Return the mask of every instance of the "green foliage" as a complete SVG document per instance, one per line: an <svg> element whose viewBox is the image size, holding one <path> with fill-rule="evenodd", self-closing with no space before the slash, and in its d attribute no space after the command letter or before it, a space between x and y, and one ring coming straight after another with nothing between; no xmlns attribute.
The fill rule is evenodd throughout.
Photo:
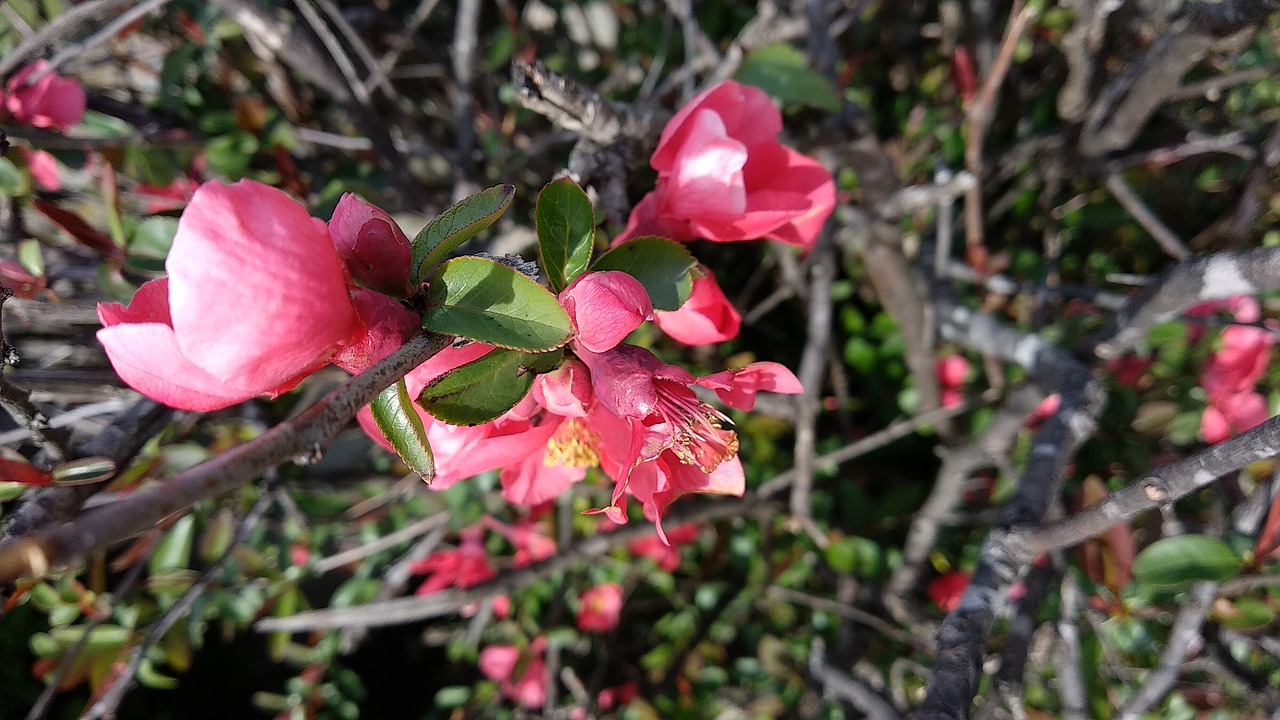
<svg viewBox="0 0 1280 720"><path fill-rule="evenodd" d="M424 227L411 241L413 274L416 280L421 281L456 249L496 222L509 207L516 189L510 185L499 185L480 192L458 202Z"/></svg>
<svg viewBox="0 0 1280 720"><path fill-rule="evenodd" d="M430 444L423 424L408 393L405 380L403 377L385 390L371 403L371 414L380 432L386 437L401 459L408 467L428 480L434 476L435 466Z"/></svg>
<svg viewBox="0 0 1280 720"><path fill-rule="evenodd" d="M590 201L585 192L569 178L563 178L547 185L539 194L536 209L536 226L541 262L552 291L558 293L586 270L591 257L595 226L595 220Z"/></svg>
<svg viewBox="0 0 1280 720"><path fill-rule="evenodd" d="M463 257L444 262L432 276L426 297L427 309L423 317L424 326L438 333L456 336L505 348L533 353L555 350L569 341L572 329L568 316L554 295L517 271L494 260L475 257Z"/></svg>
<svg viewBox="0 0 1280 720"><path fill-rule="evenodd" d="M622 244L601 255L591 267L596 271L615 270L625 272L636 278L646 288L655 310L675 310L687 300L692 290L692 275L698 263L683 245L663 238L643 237Z"/></svg>

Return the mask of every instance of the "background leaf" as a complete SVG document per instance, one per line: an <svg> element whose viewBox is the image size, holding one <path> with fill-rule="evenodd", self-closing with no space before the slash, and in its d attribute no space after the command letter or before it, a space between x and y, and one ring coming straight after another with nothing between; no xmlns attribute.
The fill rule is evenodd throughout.
<svg viewBox="0 0 1280 720"><path fill-rule="evenodd" d="M1143 549L1138 555L1134 564L1134 575L1139 583L1157 589L1181 589L1197 581L1221 582L1237 575L1241 567L1241 559L1223 540L1199 535L1184 535L1160 540Z"/></svg>
<svg viewBox="0 0 1280 720"><path fill-rule="evenodd" d="M785 42L760 48L748 55L737 72L736 79L744 83L756 86L786 104L802 104L833 112L839 110L840 100L834 89L823 75L810 67L809 62L801 50Z"/></svg>

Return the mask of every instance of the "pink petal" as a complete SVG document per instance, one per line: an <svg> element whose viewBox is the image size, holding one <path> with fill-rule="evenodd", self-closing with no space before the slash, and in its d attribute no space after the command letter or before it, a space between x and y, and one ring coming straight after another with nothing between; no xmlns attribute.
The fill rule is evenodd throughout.
<svg viewBox="0 0 1280 720"><path fill-rule="evenodd" d="M52 191L60 190L62 186L58 162L52 155L44 151L23 149L23 155L26 160L28 169L38 186L43 190Z"/></svg>
<svg viewBox="0 0 1280 720"><path fill-rule="evenodd" d="M574 324L577 342L591 352L604 352L612 348L653 315L652 305L643 285L629 274L619 271L590 272L579 277L560 294L560 301Z"/></svg>
<svg viewBox="0 0 1280 720"><path fill-rule="evenodd" d="M541 407L554 414L565 417L585 417L594 397L587 368L577 358L567 357L560 367L549 373L540 374L535 380L530 394Z"/></svg>
<svg viewBox="0 0 1280 720"><path fill-rule="evenodd" d="M99 330L97 336L116 372L126 384L143 395L178 409L197 412L207 412L232 406L263 393L263 388L240 389L209 374L182 355L171 327L163 322L118 324Z"/></svg>
<svg viewBox="0 0 1280 720"><path fill-rule="evenodd" d="M970 362L961 355L949 355L935 360L935 373L939 383L946 388L957 388L964 385L970 370Z"/></svg>
<svg viewBox="0 0 1280 720"><path fill-rule="evenodd" d="M726 135L724 124L719 116L709 111L700 111L691 116L689 131L677 155L670 174L666 178L670 185L664 209L666 213L682 218L727 221L742 215L748 206L742 171L748 159L747 147Z"/></svg>
<svg viewBox="0 0 1280 720"><path fill-rule="evenodd" d="M615 583L609 583L588 589L579 598L580 607L576 617L577 627L583 632L608 633L618 626L622 604L622 587Z"/></svg>
<svg viewBox="0 0 1280 720"><path fill-rule="evenodd" d="M418 315L401 306L399 302L383 294L365 289L358 289L352 295L352 302L359 318L358 332L342 346L332 363L352 374L358 374L386 357L416 333L421 325Z"/></svg>
<svg viewBox="0 0 1280 720"><path fill-rule="evenodd" d="M519 649L514 646L495 645L487 647L480 652L478 662L479 669L486 678L501 682L509 679L513 673L520 659Z"/></svg>
<svg viewBox="0 0 1280 720"><path fill-rule="evenodd" d="M738 336L741 323L741 316L725 296L711 272L704 267L702 276L694 280L691 296L678 310L654 313L657 325L669 336L681 343L693 346L724 342Z"/></svg>
<svg viewBox="0 0 1280 720"><path fill-rule="evenodd" d="M533 507L560 497L565 491L585 477L586 467L567 467L559 465L547 465L544 461L544 453L533 453L528 455L516 465L509 465L503 469L500 478L503 489L502 496L508 502L514 505L525 507Z"/></svg>
<svg viewBox="0 0 1280 720"><path fill-rule="evenodd" d="M301 370L327 360L337 344L349 337L358 318L348 295L345 274L325 230L283 192L247 179L230 186L212 181L200 187L182 215L166 265L170 279L170 305L175 333L183 354L220 379L256 386L272 386L295 376Z"/></svg>
<svg viewBox="0 0 1280 720"><path fill-rule="evenodd" d="M397 298L407 295L412 253L408 239L389 214L377 207L359 200L353 193L346 193L341 198L327 226L335 246L352 277L367 287Z"/></svg>
<svg viewBox="0 0 1280 720"><path fill-rule="evenodd" d="M797 377L786 367L774 362L757 362L735 371L725 371L697 379L697 384L714 390L719 398L728 406L740 410L749 411L754 408L756 394L761 391L782 394L803 394L803 389Z"/></svg>
<svg viewBox="0 0 1280 720"><path fill-rule="evenodd" d="M30 85L26 82L29 78L46 70L50 66L45 60L38 60L15 74L8 83L8 94L4 98L5 107L13 116L16 121L40 128L64 130L80 121L86 109L86 98L83 90L77 81L49 72Z"/></svg>
<svg viewBox="0 0 1280 720"><path fill-rule="evenodd" d="M679 241L689 241L699 238L687 221L658 213L666 205L667 183L660 177L654 191L647 193L631 211L626 229L611 242L614 247L630 240L648 236L664 237Z"/></svg>
<svg viewBox="0 0 1280 720"><path fill-rule="evenodd" d="M171 326L168 299L168 278L162 278L145 282L137 291L127 307L118 303L103 303L98 305L97 312L100 322L107 327L124 323L160 323Z"/></svg>
<svg viewBox="0 0 1280 720"><path fill-rule="evenodd" d="M688 132L689 118L704 108L720 116L728 135L748 146L774 141L782 127L781 114L768 96L761 90L732 81L725 81L697 95L674 116L664 128L657 147L651 159L651 166L661 173L671 169L675 157Z"/></svg>

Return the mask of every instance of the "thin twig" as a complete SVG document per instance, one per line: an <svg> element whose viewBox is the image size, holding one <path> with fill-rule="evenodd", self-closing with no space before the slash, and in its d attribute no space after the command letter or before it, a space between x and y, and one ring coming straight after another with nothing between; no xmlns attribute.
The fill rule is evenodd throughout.
<svg viewBox="0 0 1280 720"><path fill-rule="evenodd" d="M1118 720L1138 720L1163 700L1176 682L1187 655L1189 647L1199 638L1199 629L1216 596L1217 584L1209 582L1201 582L1194 585L1176 618L1168 642L1156 668L1151 672L1135 694L1119 713Z"/></svg>
<svg viewBox="0 0 1280 720"><path fill-rule="evenodd" d="M1162 249L1172 257L1180 261L1188 259L1193 254L1182 240L1150 210L1138 195L1118 173L1113 173L1104 180L1106 185L1116 199L1153 238Z"/></svg>
<svg viewBox="0 0 1280 720"><path fill-rule="evenodd" d="M389 549L437 529L447 523L449 518L448 513L441 512L417 521L364 545L334 554L318 561L315 566L315 572L321 575L335 569Z"/></svg>
<svg viewBox="0 0 1280 720"><path fill-rule="evenodd" d="M147 0L123 13L102 27L89 37L59 51L49 59L47 68L41 73L32 76L31 81L37 80L39 76L56 70L69 60L111 40L124 28L168 4L171 0Z"/></svg>
<svg viewBox="0 0 1280 720"><path fill-rule="evenodd" d="M69 8L34 34L26 38L14 49L0 58L0 77L6 76L22 62L39 50L75 33L85 26L90 26L98 19L115 13L120 8L129 4L134 0L90 0Z"/></svg>

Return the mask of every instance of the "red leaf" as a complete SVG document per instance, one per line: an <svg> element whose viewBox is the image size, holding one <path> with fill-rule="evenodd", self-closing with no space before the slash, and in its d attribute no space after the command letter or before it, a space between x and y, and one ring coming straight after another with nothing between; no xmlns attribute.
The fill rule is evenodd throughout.
<svg viewBox="0 0 1280 720"><path fill-rule="evenodd" d="M1280 548L1280 495L1276 496L1270 508L1265 522L1256 541L1253 556L1255 562L1259 562L1266 558Z"/></svg>
<svg viewBox="0 0 1280 720"><path fill-rule="evenodd" d="M32 486L47 486L52 484L52 479L49 473L39 470L23 460L18 460L7 457L0 456L0 482L9 482Z"/></svg>
<svg viewBox="0 0 1280 720"><path fill-rule="evenodd" d="M123 250L114 243L109 235L93 228L78 215L73 212L60 207L46 200L37 199L32 202L35 209L43 214L82 244L100 254L110 261L117 263L123 262L124 256Z"/></svg>

